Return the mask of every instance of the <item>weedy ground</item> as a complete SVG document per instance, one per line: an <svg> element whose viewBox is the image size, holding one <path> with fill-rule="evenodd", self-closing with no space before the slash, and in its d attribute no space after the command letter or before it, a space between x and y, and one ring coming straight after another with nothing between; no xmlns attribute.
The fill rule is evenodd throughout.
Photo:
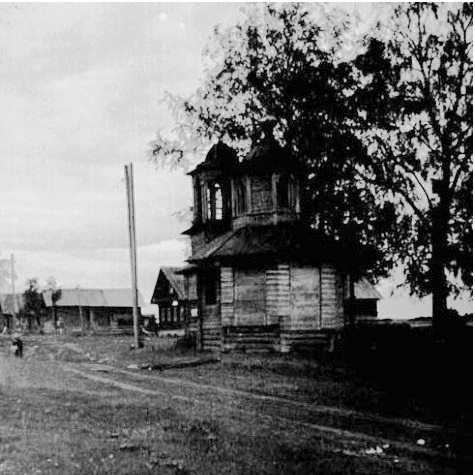
<svg viewBox="0 0 475 475"><path fill-rule="evenodd" d="M147 341L143 349L131 351L132 338L96 336L74 338L56 335L26 337L24 359L10 356L8 339L0 339L0 474L298 474L446 474L467 473L472 459L464 444L472 437L412 405L397 403L397 398L338 365L322 364L314 359L273 355L222 354L220 362L210 362L209 357L177 346L174 338L159 338ZM169 368L161 371L135 369L145 365Z"/></svg>

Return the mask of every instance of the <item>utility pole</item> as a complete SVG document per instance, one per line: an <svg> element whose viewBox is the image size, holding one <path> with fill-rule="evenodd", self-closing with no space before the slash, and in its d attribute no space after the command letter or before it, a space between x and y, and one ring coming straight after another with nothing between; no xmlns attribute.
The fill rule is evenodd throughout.
<svg viewBox="0 0 475 475"><path fill-rule="evenodd" d="M129 244L131 273L131 278L133 301L133 318L134 340L134 346L136 350L142 346L139 331L138 301L137 278L137 262L136 239L135 216L134 190L133 177L133 166L131 162L127 165L125 165L125 176L127 196L128 216Z"/></svg>
<svg viewBox="0 0 475 475"><path fill-rule="evenodd" d="M82 309L81 302L80 288L78 283L77 287L78 303L78 309L81 325L82 332L86 331L85 330L85 327ZM55 326L55 321L54 324Z"/></svg>
<svg viewBox="0 0 475 475"><path fill-rule="evenodd" d="M11 279L12 299L12 305L13 319L15 319L16 312L15 297L15 282L14 261L14 255L15 254L11 253Z"/></svg>

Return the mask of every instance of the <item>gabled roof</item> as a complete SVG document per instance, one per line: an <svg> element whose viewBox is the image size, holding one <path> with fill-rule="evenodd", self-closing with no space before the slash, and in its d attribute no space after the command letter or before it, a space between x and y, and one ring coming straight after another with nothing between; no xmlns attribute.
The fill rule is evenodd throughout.
<svg viewBox="0 0 475 475"><path fill-rule="evenodd" d="M188 298L185 285L185 276L183 272L187 266L174 267L168 266L166 267L161 267L159 273L152 297L152 303L155 303L159 299L161 279L165 279L173 290L174 290L179 300L185 300ZM190 286L189 290L190 300L196 300L196 276L190 276L188 281Z"/></svg>
<svg viewBox="0 0 475 475"><path fill-rule="evenodd" d="M122 289L79 289L61 289L61 298L56 302L56 306L61 307L76 307L80 306L85 307L114 307L129 308L133 306L133 295L132 290L128 288ZM46 306L51 308L52 304L51 293L47 291L43 291L43 296ZM139 291L138 296L138 306L141 307L145 305L142 297Z"/></svg>
<svg viewBox="0 0 475 475"><path fill-rule="evenodd" d="M381 294L376 290L374 286L370 283L366 277L362 277L360 280L355 283L355 298L365 300L363 299L370 300L378 300L382 298Z"/></svg>
<svg viewBox="0 0 475 475"><path fill-rule="evenodd" d="M176 273L182 269L182 267L162 267L160 270L164 275L173 289L174 289L178 296L182 300L186 298L185 286L184 275Z"/></svg>

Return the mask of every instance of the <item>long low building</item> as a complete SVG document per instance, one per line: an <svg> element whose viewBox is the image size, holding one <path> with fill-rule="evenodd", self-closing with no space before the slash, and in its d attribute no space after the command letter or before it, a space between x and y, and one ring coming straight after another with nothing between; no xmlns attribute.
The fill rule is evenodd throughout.
<svg viewBox="0 0 475 475"><path fill-rule="evenodd" d="M60 299L55 303L56 311L56 318L62 322L66 328L80 328L92 330L103 328L118 328L131 327L133 323L133 294L131 289L79 289L62 289ZM53 313L53 304L51 296L51 292L45 291L43 295L46 306L51 314ZM139 292L138 297L139 317L140 315L140 310L144 305L144 300Z"/></svg>

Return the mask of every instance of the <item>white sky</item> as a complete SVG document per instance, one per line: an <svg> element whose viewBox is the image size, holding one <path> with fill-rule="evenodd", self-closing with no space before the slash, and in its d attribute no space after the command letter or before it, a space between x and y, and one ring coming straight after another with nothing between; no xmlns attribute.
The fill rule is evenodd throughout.
<svg viewBox="0 0 475 475"><path fill-rule="evenodd" d="M181 263L185 256L186 241L179 235L186 225L172 217L173 212L191 205L191 187L187 176L155 169L146 159L146 150L157 129L171 127L171 118L166 106L158 102L165 90L188 95L199 85L202 68L201 52L215 24L232 24L239 16L239 4L201 3L95 3L13 4L1 3L0 9L0 249L3 258L15 253L19 291L27 277L36 276L42 280L53 274L63 287L122 287L130 285L126 206L123 165L129 161L134 162L137 222L139 285L145 299L149 300L159 266ZM399 300L387 299L380 304L380 316L416 316L429 313L428 302L420 304L403 297ZM388 297L392 283L386 283L379 289ZM360 4L352 7L369 12L373 8ZM461 310L469 312L470 306L467 301Z"/></svg>

